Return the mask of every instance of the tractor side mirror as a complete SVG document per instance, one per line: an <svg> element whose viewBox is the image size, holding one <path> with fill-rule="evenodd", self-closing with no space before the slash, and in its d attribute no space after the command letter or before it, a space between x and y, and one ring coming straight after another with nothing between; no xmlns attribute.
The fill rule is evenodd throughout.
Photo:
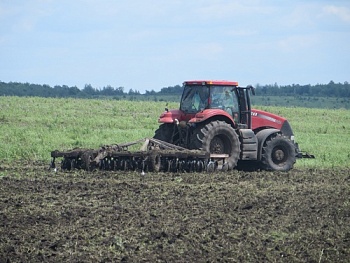
<svg viewBox="0 0 350 263"><path fill-rule="evenodd" d="M255 94L255 89L252 85L248 85L247 88L248 90L249 88L254 96Z"/></svg>

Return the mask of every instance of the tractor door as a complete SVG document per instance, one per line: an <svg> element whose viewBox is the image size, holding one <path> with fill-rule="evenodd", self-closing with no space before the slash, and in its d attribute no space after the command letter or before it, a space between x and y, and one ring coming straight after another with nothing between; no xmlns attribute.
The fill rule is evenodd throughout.
<svg viewBox="0 0 350 263"><path fill-rule="evenodd" d="M251 105L249 92L250 88L250 86L246 88L240 87L239 86L236 90L236 94L238 98L239 104L239 108L240 112L239 117L240 115L240 123L247 127L243 127L246 128L251 129Z"/></svg>
<svg viewBox="0 0 350 263"><path fill-rule="evenodd" d="M231 115L235 122L239 122L239 109L238 105L239 105L237 96L233 91L235 90L230 86L211 86L210 97L211 105L210 103L210 108L215 109L220 109L224 110Z"/></svg>

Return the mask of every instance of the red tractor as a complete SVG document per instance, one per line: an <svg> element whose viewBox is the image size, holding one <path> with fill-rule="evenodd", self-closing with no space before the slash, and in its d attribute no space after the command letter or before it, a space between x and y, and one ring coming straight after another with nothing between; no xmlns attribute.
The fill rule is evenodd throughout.
<svg viewBox="0 0 350 263"><path fill-rule="evenodd" d="M253 86L239 87L238 82L226 81L185 81L184 88L179 109L171 110L166 109L159 119L160 126L155 132L154 138L163 141L190 149L198 149L209 153L213 156L225 156L222 169L229 170L236 168L288 171L293 167L297 157L311 157L301 153L295 140L291 127L285 118L261 110L251 109L250 92L255 93Z"/></svg>
<svg viewBox="0 0 350 263"><path fill-rule="evenodd" d="M253 86L239 87L237 82L221 81L185 81L179 110L167 110L159 117L160 127L155 132L154 138L145 138L132 142L102 146L97 149L76 148L66 151L60 151L56 150L51 152L52 161L50 166L56 169L55 158L62 158L61 170L82 169L90 171L95 169L108 170L163 172L212 172L218 169L225 171L235 168L245 170L254 170L259 169L283 171L289 171L293 166L297 157L304 157L313 158L315 156L301 153L294 139L292 130L288 122L285 118L260 110L251 109L250 92L254 93ZM139 151L133 151L128 148L143 143Z"/></svg>

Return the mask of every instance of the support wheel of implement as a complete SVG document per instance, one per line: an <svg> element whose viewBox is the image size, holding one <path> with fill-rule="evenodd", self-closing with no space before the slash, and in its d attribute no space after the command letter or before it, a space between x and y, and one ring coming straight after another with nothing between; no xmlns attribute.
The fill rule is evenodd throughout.
<svg viewBox="0 0 350 263"><path fill-rule="evenodd" d="M211 163L210 161L207 165L207 171L208 173L212 173L216 171L216 164L215 163L211 161Z"/></svg>
<svg viewBox="0 0 350 263"><path fill-rule="evenodd" d="M211 153L220 154L228 154L229 156L226 160L227 170L232 170L237 164L239 158L240 150L240 143L239 138L237 134L230 124L223 121L214 121L207 124L203 127L197 128L194 132L191 139L191 149L200 149Z"/></svg>
<svg viewBox="0 0 350 263"><path fill-rule="evenodd" d="M87 151L83 153L81 157L82 161L82 168L86 170L87 171L92 171L93 169L92 162L91 164L93 157L93 153L91 151Z"/></svg>
<svg viewBox="0 0 350 263"><path fill-rule="evenodd" d="M276 136L272 136L265 141L262 151L261 161L262 163L262 168L266 170L277 171L286 171L291 170L296 160L295 152L295 148L292 142L288 138L278 134Z"/></svg>
<svg viewBox="0 0 350 263"><path fill-rule="evenodd" d="M159 172L161 167L161 159L160 155L156 153L152 153L148 158L148 168L150 172Z"/></svg>

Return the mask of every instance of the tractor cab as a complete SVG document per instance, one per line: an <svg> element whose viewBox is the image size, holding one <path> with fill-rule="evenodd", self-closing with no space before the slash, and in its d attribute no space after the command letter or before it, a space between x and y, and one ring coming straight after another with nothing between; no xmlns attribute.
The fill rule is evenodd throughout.
<svg viewBox="0 0 350 263"><path fill-rule="evenodd" d="M195 115L193 122L200 122L212 116L217 116L222 115L223 118L227 118L228 123L234 123L241 124L247 128L251 128L251 115L250 117L251 110L248 90L251 89L251 85L245 88L238 87L238 82L226 81L188 81L184 83L184 89L180 104L180 110L186 115Z"/></svg>

